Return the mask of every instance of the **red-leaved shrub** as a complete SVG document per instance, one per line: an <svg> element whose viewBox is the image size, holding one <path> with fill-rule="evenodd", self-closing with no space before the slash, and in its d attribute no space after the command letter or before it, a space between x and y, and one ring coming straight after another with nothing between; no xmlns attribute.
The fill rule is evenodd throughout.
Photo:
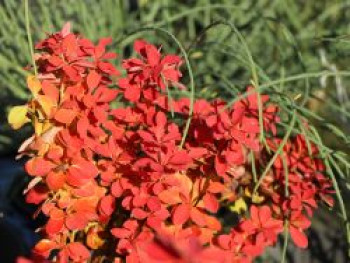
<svg viewBox="0 0 350 263"><path fill-rule="evenodd" d="M190 117L190 99L169 99L166 92L170 89L186 89L181 82L181 57L176 55L163 55L161 49L143 40L135 41L134 46L137 57L123 60L122 67L127 75L121 78L119 72L109 61L117 55L106 51L106 46L112 42L109 38L101 39L96 46L91 41L71 32L68 23L61 31L51 35L37 44L36 62L39 74L28 78L28 86L33 96L26 105L14 107L9 115L9 122L16 130L29 121L34 128L34 134L19 148L19 154L29 157L24 168L32 179L26 190L26 202L38 205L38 212L47 216L47 222L40 230L42 238L33 249L33 262L136 262L249 262L263 253L265 248L276 243L278 235L287 229L297 246L304 248L309 244L305 232L310 225L310 220L320 201L332 205L332 184L324 175L324 167L316 146L307 143L302 134L293 135L284 146L281 154L272 159L282 141L278 136L276 124L280 121L278 106L270 102L267 95L258 95L253 86L248 87L249 96L230 105L219 99L213 101L195 100ZM217 212L225 207L237 212L239 220L225 225ZM126 106L112 110L110 103L118 97ZM180 145L188 117L191 121L184 143ZM259 138L262 127L266 136L263 144ZM259 106L263 115L259 124ZM261 184L255 189L256 183L260 178ZM22 258L18 262L30 262Z"/></svg>

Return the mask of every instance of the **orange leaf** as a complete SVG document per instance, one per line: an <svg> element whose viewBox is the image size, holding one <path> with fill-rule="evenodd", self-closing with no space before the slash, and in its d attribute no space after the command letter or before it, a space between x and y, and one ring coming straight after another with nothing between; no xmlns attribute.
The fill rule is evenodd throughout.
<svg viewBox="0 0 350 263"><path fill-rule="evenodd" d="M47 175L54 167L55 165L51 162L44 159L40 157L36 157L31 159L25 164L25 169L28 174L32 176L38 176L42 177Z"/></svg>
<svg viewBox="0 0 350 263"><path fill-rule="evenodd" d="M206 217L207 215L198 209L199 208L193 207L191 210L191 214L190 216L193 222L194 222L199 226L205 226L207 224Z"/></svg>
<svg viewBox="0 0 350 263"><path fill-rule="evenodd" d="M55 101L57 103L59 99L59 89L54 85L50 82L48 81L43 81L42 86L43 93L53 101Z"/></svg>
<svg viewBox="0 0 350 263"><path fill-rule="evenodd" d="M30 90L34 96L35 97L36 97L41 89L41 84L39 80L33 75L29 75L27 78L27 85Z"/></svg>
<svg viewBox="0 0 350 263"><path fill-rule="evenodd" d="M48 257L52 249L56 248L56 244L52 241L47 239L42 239L36 244L34 248L34 252L39 255L46 257Z"/></svg>
<svg viewBox="0 0 350 263"><path fill-rule="evenodd" d="M220 231L222 227L220 221L215 217L207 215L205 219L206 219L206 224L208 227L209 228L216 231Z"/></svg>
<svg viewBox="0 0 350 263"><path fill-rule="evenodd" d="M46 182L48 186L51 190L56 190L61 189L65 182L65 174L62 172L56 172L50 171L52 172L49 172L46 178Z"/></svg>
<svg viewBox="0 0 350 263"><path fill-rule="evenodd" d="M101 247L104 243L105 242L103 238L102 237L103 231L102 233L102 229L100 226L101 230L98 229L98 227L92 227L94 228L90 228L87 234L86 241L87 245L92 249L97 249Z"/></svg>
<svg viewBox="0 0 350 263"><path fill-rule="evenodd" d="M64 124L68 124L68 125L73 121L77 114L76 112L70 109L66 109L62 108L56 112L54 117L56 121L57 121Z"/></svg>
<svg viewBox="0 0 350 263"><path fill-rule="evenodd" d="M172 205L179 203L183 202L182 201L179 195L178 191L170 189L166 190L165 190L160 193L159 193L158 197L162 202L167 204Z"/></svg>

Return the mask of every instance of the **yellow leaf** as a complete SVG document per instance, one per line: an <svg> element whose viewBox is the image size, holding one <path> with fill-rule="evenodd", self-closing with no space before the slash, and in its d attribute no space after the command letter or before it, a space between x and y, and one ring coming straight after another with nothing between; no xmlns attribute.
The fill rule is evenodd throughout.
<svg viewBox="0 0 350 263"><path fill-rule="evenodd" d="M258 204L262 203L265 199L265 197L261 195L258 194L258 193L254 193L256 194L253 194L252 198L252 202L256 204Z"/></svg>
<svg viewBox="0 0 350 263"><path fill-rule="evenodd" d="M146 4L147 6L148 0L139 0L139 5L140 7L144 7Z"/></svg>
<svg viewBox="0 0 350 263"><path fill-rule="evenodd" d="M49 121L45 121L43 127L43 132L46 132L51 129L53 125Z"/></svg>
<svg viewBox="0 0 350 263"><path fill-rule="evenodd" d="M40 121L36 118L34 120L34 126L35 134L39 136L43 133L44 129L44 122Z"/></svg>
<svg viewBox="0 0 350 263"><path fill-rule="evenodd" d="M234 204L229 207L231 211L235 212L239 214L243 214L247 209L247 205L244 199L242 197L238 199L234 202Z"/></svg>
<svg viewBox="0 0 350 263"><path fill-rule="evenodd" d="M193 59L197 59L203 57L203 53L199 51L197 52L195 52L191 54L191 58Z"/></svg>
<svg viewBox="0 0 350 263"><path fill-rule="evenodd" d="M248 197L251 197L251 193L248 187L246 187L244 191L244 195Z"/></svg>
<svg viewBox="0 0 350 263"><path fill-rule="evenodd" d="M18 106L14 106L10 111L8 115L8 121L12 128L14 129L18 129L22 127L25 123L29 122L29 120L26 115L27 115L28 109L27 105L22 105Z"/></svg>
<svg viewBox="0 0 350 263"><path fill-rule="evenodd" d="M31 91L34 96L35 97L36 97L41 89L41 84L39 80L33 75L29 75L27 78L27 83L28 87Z"/></svg>
<svg viewBox="0 0 350 263"><path fill-rule="evenodd" d="M48 117L50 116L51 112L56 104L52 99L48 97L43 95L39 95L37 99L38 103L39 103L42 109L44 114Z"/></svg>
<svg viewBox="0 0 350 263"><path fill-rule="evenodd" d="M265 199L265 197L261 195L260 196L258 192L257 194L257 192L252 195L248 187L246 187L244 192L245 196L250 197L252 201L252 203L258 204L262 203Z"/></svg>

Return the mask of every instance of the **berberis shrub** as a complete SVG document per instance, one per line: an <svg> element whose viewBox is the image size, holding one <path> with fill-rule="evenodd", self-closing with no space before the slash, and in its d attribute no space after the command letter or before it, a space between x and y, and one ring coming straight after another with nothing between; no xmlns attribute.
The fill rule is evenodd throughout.
<svg viewBox="0 0 350 263"><path fill-rule="evenodd" d="M136 40L133 47L138 57L122 60L125 77L108 61L116 58L116 54L106 51L106 47L112 40L108 38L101 39L96 46L88 39L70 32L70 27L67 23L60 32L50 35L36 45L37 52L35 59L38 73L28 77L27 83L33 98L25 105L13 107L9 115L9 122L16 130L28 122L34 127L34 134L21 145L19 154L28 158L24 168L32 179L26 190L26 202L38 205L37 214L42 213L49 219L39 230L43 238L33 247L32 260L21 258L21 262L169 262L250 262L276 243L279 234L289 232L296 246L306 249L308 242L305 230L309 228L313 213L321 202L333 206L331 181L324 174L325 167L318 155L318 148L301 134L280 137L276 126L280 122L279 107L252 85L246 87L249 95L231 104L219 99L212 101L169 96L170 91L187 89L181 81L183 58L177 55L164 55L162 49L143 40ZM226 207L238 215L237 223L227 226L217 213ZM109 104L117 98L122 102L117 109Z"/></svg>

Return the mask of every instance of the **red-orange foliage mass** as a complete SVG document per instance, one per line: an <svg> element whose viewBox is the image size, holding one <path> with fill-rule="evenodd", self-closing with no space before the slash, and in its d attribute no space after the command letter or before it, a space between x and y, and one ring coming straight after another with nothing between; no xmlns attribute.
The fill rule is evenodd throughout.
<svg viewBox="0 0 350 263"><path fill-rule="evenodd" d="M68 24L61 31L51 35L36 45L38 52L36 59L39 75L28 77L28 87L33 95L27 105L19 106L9 119L13 127L18 128L25 122L32 122L35 132L20 148L20 154L30 157L24 168L32 179L26 191L26 202L38 205L38 211L49 219L40 230L42 238L33 249L33 262L133 262L249 262L263 253L265 248L275 244L279 234L288 229L295 244L300 247L307 247L308 242L304 231L310 226L310 219L321 200L332 206L332 184L324 175L324 165L318 157L318 148L311 144L311 150L303 136L299 134L290 138L262 181L258 190L254 191L255 182L252 161L258 180L282 141L278 138L276 125L280 120L277 106L270 102L268 95L261 95L262 123L267 143L260 142L259 109L259 97L252 86L248 87L250 95L230 106L222 100L208 101L201 99L195 101L192 116L189 116L190 101L186 99L168 100L167 89L186 87L180 82L182 58L176 55L163 55L161 49L143 40L135 41L134 48L138 57L126 59L121 64L127 75L121 78L119 72L109 61L117 55L106 51L106 46L111 43L111 38L101 39L97 45L77 34L71 33ZM226 207L239 211L239 221L226 226L216 213ZM189 117L193 118L183 147L179 147L186 121ZM127 106L115 109L110 108L110 104L118 95ZM169 118L172 110L177 118ZM30 262L24 258L19 262Z"/></svg>

